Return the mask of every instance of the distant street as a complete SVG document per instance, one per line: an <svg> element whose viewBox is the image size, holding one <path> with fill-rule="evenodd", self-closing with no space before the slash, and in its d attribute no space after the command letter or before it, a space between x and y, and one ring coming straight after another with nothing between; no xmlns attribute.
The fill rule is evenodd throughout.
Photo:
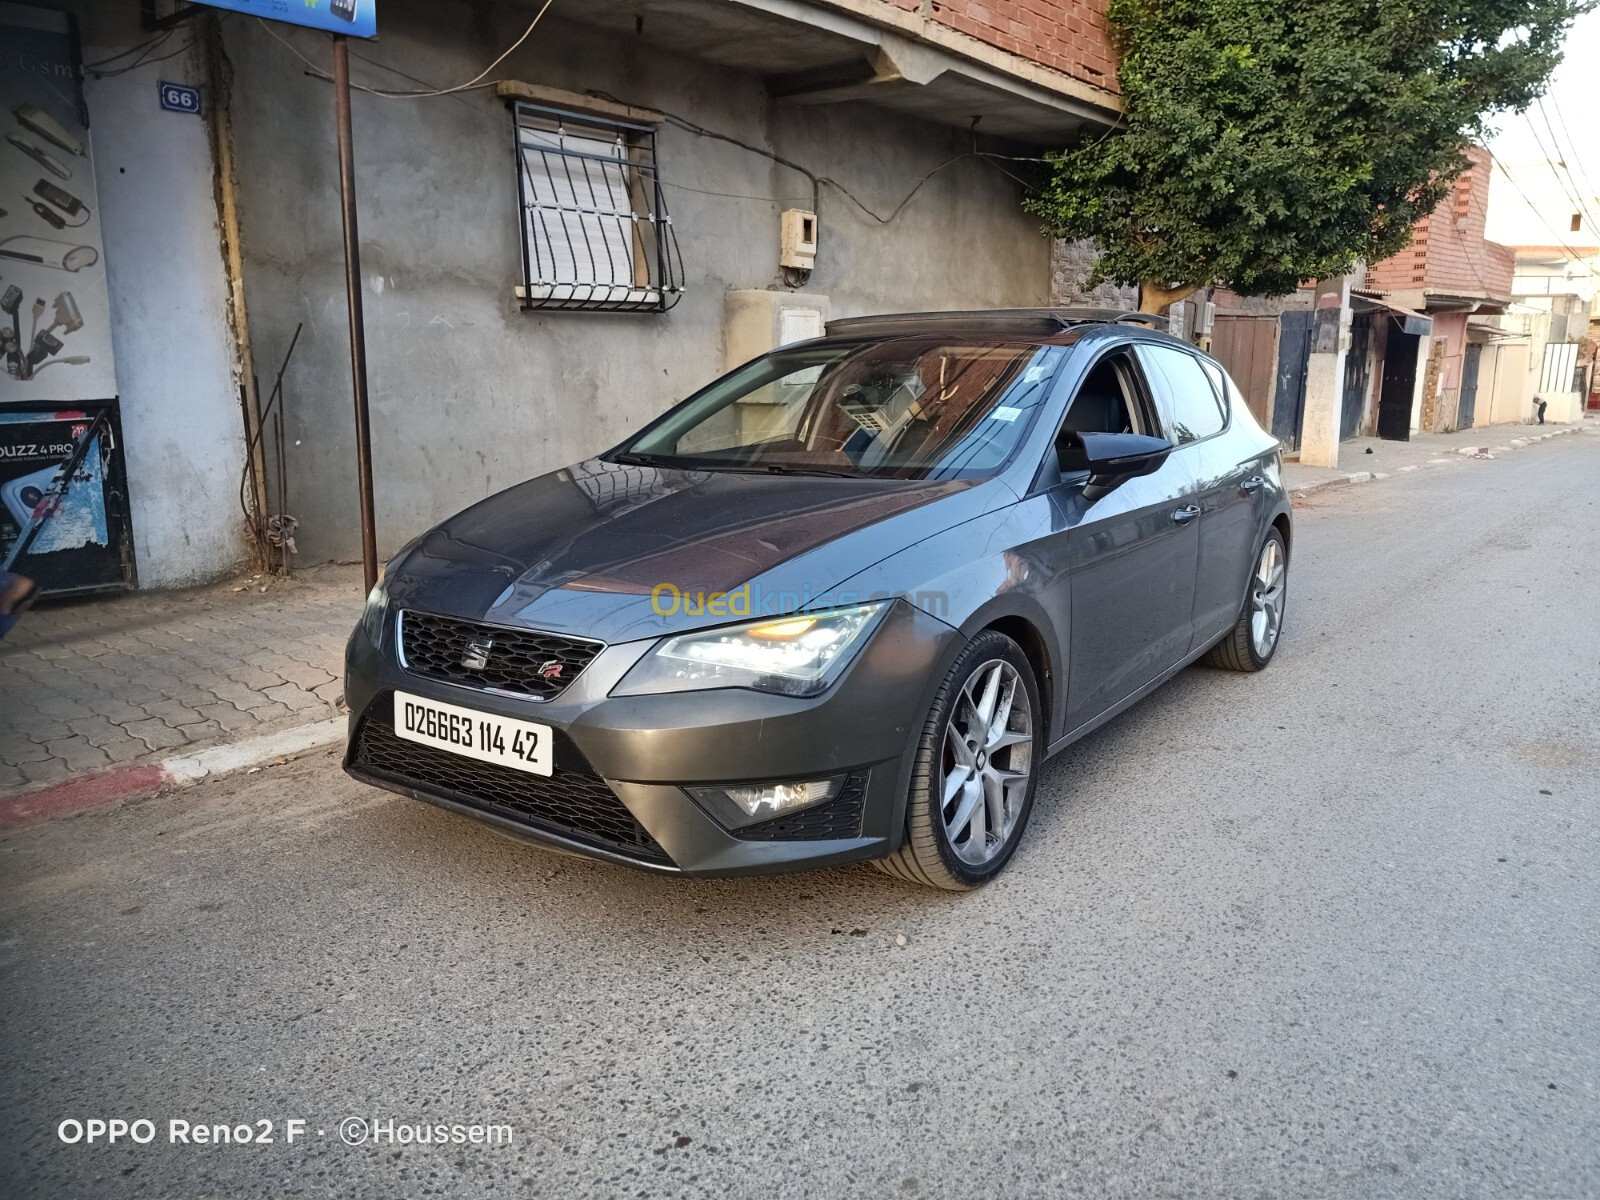
<svg viewBox="0 0 1600 1200"><path fill-rule="evenodd" d="M1315 494L1298 513L1285 642L1273 667L1254 678L1196 668L1050 764L1024 848L996 886L960 897L902 885L866 867L744 882L677 882L544 853L457 817L346 780L330 752L154 800L29 827L0 837L0 1194L17 1197L539 1196L840 1197L1600 1197L1600 437L1588 432L1508 455ZM385 1123L511 1126L512 1144L374 1145ZM150 1145L62 1145L58 1121L151 1120ZM169 1123L272 1125L272 1145L168 1145ZM348 1117L368 1122L363 1145L340 1141Z"/></svg>

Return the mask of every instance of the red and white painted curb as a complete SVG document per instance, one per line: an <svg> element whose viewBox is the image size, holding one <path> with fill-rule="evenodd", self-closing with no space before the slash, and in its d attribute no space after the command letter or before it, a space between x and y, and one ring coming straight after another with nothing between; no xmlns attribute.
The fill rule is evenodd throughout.
<svg viewBox="0 0 1600 1200"><path fill-rule="evenodd" d="M15 827L92 808L152 795L172 788L190 785L209 777L227 775L342 741L346 730L346 718L338 717L267 735L245 739L153 763L130 764L0 796L0 827Z"/></svg>
<svg viewBox="0 0 1600 1200"><path fill-rule="evenodd" d="M1510 439L1508 444L1489 446L1465 446L1453 448L1439 457L1398 467L1392 472L1361 471L1337 475L1288 488L1291 501L1331 487L1340 487L1386 479L1392 475L1411 472L1430 467L1450 465L1469 459L1491 459L1502 453L1563 435L1584 432L1584 426L1575 424L1543 433Z"/></svg>

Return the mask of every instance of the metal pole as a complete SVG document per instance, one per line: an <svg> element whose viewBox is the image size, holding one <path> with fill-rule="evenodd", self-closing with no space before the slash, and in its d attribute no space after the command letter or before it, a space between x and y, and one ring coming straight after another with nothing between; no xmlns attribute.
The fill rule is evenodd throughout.
<svg viewBox="0 0 1600 1200"><path fill-rule="evenodd" d="M349 314L359 497L365 590L370 591L376 584L378 573L376 549L366 355L354 171L348 43L345 35L333 35L335 90L348 309Z"/></svg>

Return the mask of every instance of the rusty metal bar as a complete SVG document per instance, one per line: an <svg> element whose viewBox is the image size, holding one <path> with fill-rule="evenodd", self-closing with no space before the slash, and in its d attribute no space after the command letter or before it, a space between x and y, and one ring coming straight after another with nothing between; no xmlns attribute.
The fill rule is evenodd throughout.
<svg viewBox="0 0 1600 1200"><path fill-rule="evenodd" d="M376 584L378 573L376 546L366 352L354 168L348 43L345 35L333 35L334 73L348 309L349 315L359 498L365 590L370 591Z"/></svg>

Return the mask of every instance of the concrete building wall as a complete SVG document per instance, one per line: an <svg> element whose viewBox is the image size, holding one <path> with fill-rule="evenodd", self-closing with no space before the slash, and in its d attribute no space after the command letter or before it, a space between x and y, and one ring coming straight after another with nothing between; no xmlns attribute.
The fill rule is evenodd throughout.
<svg viewBox="0 0 1600 1200"><path fill-rule="evenodd" d="M215 203L211 147L205 119L158 108L157 80L200 83L205 75L198 49L189 49L152 67L111 73L131 58L112 65L102 74L86 72L85 93L94 147L135 545L142 587L169 587L205 581L224 575L241 561L244 550L237 493L243 454L243 423L237 393L234 346L227 320L228 293ZM83 1L63 6L78 18L87 63L99 62L151 37L140 25L138 5Z"/></svg>
<svg viewBox="0 0 1600 1200"><path fill-rule="evenodd" d="M521 260L511 117L489 91L420 100L391 100L357 93L354 106L380 548L387 554L429 524L493 491L600 451L722 371L728 290L780 289L779 211L813 203L805 177L747 149L668 125L661 130L658 160L685 266L685 297L669 314L520 312L514 297ZM600 90L761 147L837 180L882 217L928 177L898 217L882 223L826 184L821 193L818 265L802 291L828 297L834 318L890 310L1045 303L1050 290L1049 244L1021 208L1018 186L996 167L970 156L971 136L855 104L809 107L771 101L760 79L668 55L662 49L565 24L552 15L495 74L574 91ZM233 19L224 28L233 68L246 286L255 358L269 378L300 320L305 330L286 378L290 497L306 559L353 558L359 551L332 89L256 22ZM393 0L384 7L383 39L357 48L364 58L403 64L411 80L356 59L356 82L389 88L458 83L476 74L523 31L525 11L477 4ZM280 36L318 65L328 62L327 38L281 29Z"/></svg>

